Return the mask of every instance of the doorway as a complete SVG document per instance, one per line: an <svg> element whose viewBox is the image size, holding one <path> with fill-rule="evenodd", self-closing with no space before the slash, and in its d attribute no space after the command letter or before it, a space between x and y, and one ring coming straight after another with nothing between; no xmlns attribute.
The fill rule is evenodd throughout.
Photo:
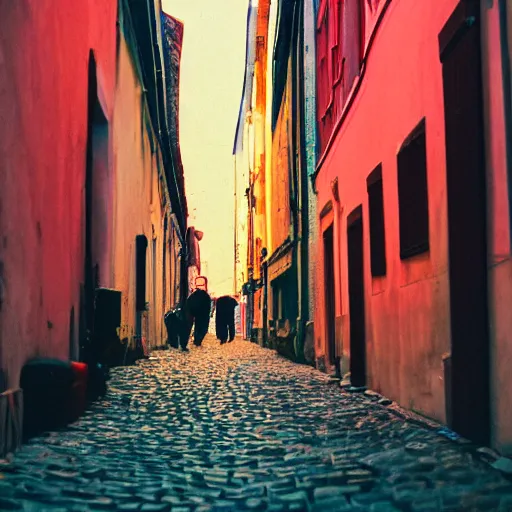
<svg viewBox="0 0 512 512"><path fill-rule="evenodd" d="M110 237L109 211L111 194L109 178L108 160L109 140L109 126L98 97L98 86L96 64L94 53L91 49L89 56L88 71L88 98L86 164L84 188L85 202L84 239L84 285L83 308L84 321L81 321L80 343L83 353L79 355L87 362L91 357L91 344L94 337L94 308L95 290L100 284L101 276L108 276L109 266L108 262ZM108 284L108 277L104 277L107 281L103 284Z"/></svg>
<svg viewBox="0 0 512 512"><path fill-rule="evenodd" d="M160 343L157 339L157 316L158 312L157 305L157 281L158 283L157 274L157 238L153 238L152 243L152 292L150 308L151 310L150 318L151 322L151 339L147 341L149 342L154 346Z"/></svg>
<svg viewBox="0 0 512 512"><path fill-rule="evenodd" d="M324 276L325 304L325 319L327 342L327 357L330 364L334 366L336 359L335 314L335 291L334 246L333 223L323 232L324 264Z"/></svg>
<svg viewBox="0 0 512 512"><path fill-rule="evenodd" d="M135 296L136 318L136 336L140 338L146 334L146 325L142 325L145 318L146 306L146 274L147 270L146 257L148 241L145 235L136 235L136 255L135 260L136 269Z"/></svg>
<svg viewBox="0 0 512 512"><path fill-rule="evenodd" d="M451 388L448 392L447 403L451 404L451 411L447 411L453 429L465 437L484 445L488 444L490 431L490 360L487 281L486 199L482 81L481 72L480 30L478 23L468 23L469 18L479 20L478 3L462 2L439 36L443 78L445 117L449 251L450 308L451 322Z"/></svg>
<svg viewBox="0 0 512 512"><path fill-rule="evenodd" d="M351 382L353 386L358 387L366 386L366 346L365 327L364 284L363 259L363 233L362 206L358 206L348 217L347 237L348 253L348 269L349 305L350 327L350 362Z"/></svg>

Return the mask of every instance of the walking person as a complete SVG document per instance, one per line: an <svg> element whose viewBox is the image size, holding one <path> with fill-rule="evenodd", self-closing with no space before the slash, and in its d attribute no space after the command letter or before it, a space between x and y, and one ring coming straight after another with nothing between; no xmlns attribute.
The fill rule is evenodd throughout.
<svg viewBox="0 0 512 512"><path fill-rule="evenodd" d="M181 345L183 351L188 351L186 346L193 326L194 324L194 345L200 346L208 331L210 319L211 301L209 294L205 291L200 289L195 289L187 299L185 307L185 325L183 339Z"/></svg>
<svg viewBox="0 0 512 512"><path fill-rule="evenodd" d="M239 303L231 296L222 296L217 299L216 304L216 335L222 344L229 340L229 342L233 341L235 334L235 309Z"/></svg>

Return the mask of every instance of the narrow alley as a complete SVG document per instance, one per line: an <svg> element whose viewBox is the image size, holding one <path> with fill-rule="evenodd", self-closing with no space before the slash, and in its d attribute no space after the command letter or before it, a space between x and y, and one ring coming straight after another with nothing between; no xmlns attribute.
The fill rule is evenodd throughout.
<svg viewBox="0 0 512 512"><path fill-rule="evenodd" d="M135 366L113 369L108 396L90 409L84 417L64 431L35 438L17 452L13 460L0 466L0 510L55 511L117 510L122 511L224 511L235 510L372 511L377 512L451 510L512 510L512 485L472 452L471 445L450 441L432 429L400 416L374 395L346 392L327 376L310 367L291 363L274 352L241 340L222 346L209 335L203 346L186 353L173 350L157 352Z"/></svg>
<svg viewBox="0 0 512 512"><path fill-rule="evenodd" d="M0 511L84 512L100 510L154 512L266 511L345 512L512 512L512 0L28 0L0 0Z"/></svg>

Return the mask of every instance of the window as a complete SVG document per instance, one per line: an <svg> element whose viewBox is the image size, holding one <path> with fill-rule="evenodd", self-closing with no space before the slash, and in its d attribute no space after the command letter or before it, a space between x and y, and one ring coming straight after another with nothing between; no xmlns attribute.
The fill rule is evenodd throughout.
<svg viewBox="0 0 512 512"><path fill-rule="evenodd" d="M367 178L367 185L369 209L371 271L373 277L386 276L385 232L382 171L380 163Z"/></svg>
<svg viewBox="0 0 512 512"><path fill-rule="evenodd" d="M282 292L278 284L273 284L272 289L272 295L273 293L272 302L273 320L278 321L283 318Z"/></svg>
<svg viewBox="0 0 512 512"><path fill-rule="evenodd" d="M142 235L138 235L136 238L136 281L135 285L136 311L144 311L146 308L146 251L148 244L146 236Z"/></svg>
<svg viewBox="0 0 512 512"><path fill-rule="evenodd" d="M425 124L424 118L404 142L398 154L398 188L399 210L400 252L401 260L429 251L429 224L426 151Z"/></svg>
<svg viewBox="0 0 512 512"><path fill-rule="evenodd" d="M343 50L342 45L343 39L342 35L343 25L343 2L340 0L336 0L333 4L332 23L331 32L332 30L331 39L332 39L331 46L332 78L333 86L341 80Z"/></svg>

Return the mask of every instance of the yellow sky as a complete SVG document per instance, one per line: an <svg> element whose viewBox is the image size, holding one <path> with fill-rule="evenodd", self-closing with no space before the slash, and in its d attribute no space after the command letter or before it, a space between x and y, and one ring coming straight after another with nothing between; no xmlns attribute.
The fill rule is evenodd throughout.
<svg viewBox="0 0 512 512"><path fill-rule="evenodd" d="M202 260L206 262L202 269L208 273L209 289L216 295L233 293L234 187L232 149L243 83L247 0L222 0L216 3L209 0L162 0L164 11L184 22L184 38L181 67L180 104L180 141L189 211L189 224L204 232L204 237L200 244Z"/></svg>

